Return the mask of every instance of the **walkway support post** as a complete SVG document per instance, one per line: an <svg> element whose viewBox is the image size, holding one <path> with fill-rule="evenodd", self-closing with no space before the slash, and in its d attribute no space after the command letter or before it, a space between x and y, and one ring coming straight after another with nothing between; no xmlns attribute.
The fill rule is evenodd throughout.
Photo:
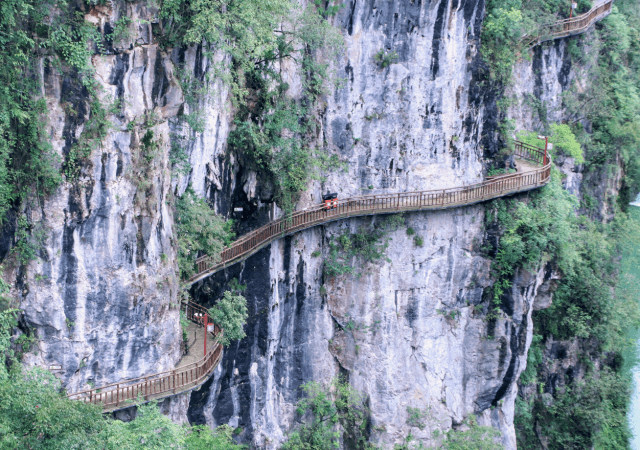
<svg viewBox="0 0 640 450"><path fill-rule="evenodd" d="M544 139L545 141L544 153L543 160L543 166L546 166L548 162L548 136L544 136L538 135L538 139Z"/></svg>
<svg viewBox="0 0 640 450"><path fill-rule="evenodd" d="M208 318L208 314L205 314L204 321L204 354L206 357L207 351L207 338Z"/></svg>

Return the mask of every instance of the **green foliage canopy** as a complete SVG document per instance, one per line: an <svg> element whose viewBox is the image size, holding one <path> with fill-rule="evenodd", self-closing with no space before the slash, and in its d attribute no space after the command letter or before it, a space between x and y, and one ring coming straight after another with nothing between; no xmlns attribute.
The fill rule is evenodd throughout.
<svg viewBox="0 0 640 450"><path fill-rule="evenodd" d="M248 312L245 297L239 294L225 291L222 298L209 310L209 314L214 323L220 326L224 331L222 335L219 339L222 345L227 346L234 340L243 339L246 335L243 328L248 316Z"/></svg>
<svg viewBox="0 0 640 450"><path fill-rule="evenodd" d="M197 197L192 189L188 188L181 197L176 200L176 215L178 250L178 264L182 278L187 279L196 272L195 259L201 253L207 254L215 260L220 257L221 252L225 246L230 244L235 234L231 230L232 222L224 220L212 210L204 199Z"/></svg>
<svg viewBox="0 0 640 450"><path fill-rule="evenodd" d="M284 450L331 450L338 448L341 436L346 448L357 450L366 450L376 448L367 442L366 431L369 424L369 418L370 412L366 406L364 397L344 380L335 379L329 383L323 384L311 381L301 386L306 396L298 402L296 410L301 420L301 426L295 429L288 435L287 440L280 448Z"/></svg>

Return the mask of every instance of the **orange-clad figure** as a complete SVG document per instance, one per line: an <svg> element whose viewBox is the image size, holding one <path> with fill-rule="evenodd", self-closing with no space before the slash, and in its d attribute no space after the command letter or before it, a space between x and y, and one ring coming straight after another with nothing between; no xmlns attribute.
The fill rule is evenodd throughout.
<svg viewBox="0 0 640 450"><path fill-rule="evenodd" d="M327 210L333 209L337 208L338 202L338 194L336 193L328 193L322 196L322 197L324 205L324 209Z"/></svg>

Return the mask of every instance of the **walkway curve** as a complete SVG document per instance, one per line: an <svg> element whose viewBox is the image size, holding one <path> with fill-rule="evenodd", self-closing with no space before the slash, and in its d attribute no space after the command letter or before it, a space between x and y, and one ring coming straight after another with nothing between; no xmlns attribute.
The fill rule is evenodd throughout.
<svg viewBox="0 0 640 450"><path fill-rule="evenodd" d="M153 400L157 400L196 389L208 379L220 361L223 349L217 338L221 335L222 330L215 324L211 348L203 358L196 362L183 367L146 376L126 380L96 388L67 395L69 399L83 401L87 403L101 404L105 413L114 411ZM191 302L184 303L187 319L203 327L201 318L209 312L203 307Z"/></svg>
<svg viewBox="0 0 640 450"><path fill-rule="evenodd" d="M275 240L307 228L345 218L378 214L389 214L407 211L436 210L464 206L537 188L547 184L550 178L550 163L544 149L542 149L515 140L514 147L515 156L542 165L539 169L507 175L492 177L483 182L472 185L447 189L366 196L344 199L340 199L337 208L329 210L322 204L311 207L273 221L243 236L228 247L216 258L206 255L196 260L197 273L189 279L187 284L190 285L226 267L246 259Z"/></svg>
<svg viewBox="0 0 640 450"><path fill-rule="evenodd" d="M526 35L522 37L522 41L526 46L530 48L546 41L565 37L582 33L589 29L595 23L610 14L612 5L614 0L602 0L593 7L586 13L571 18L558 21L554 23L543 25L540 27L535 35Z"/></svg>

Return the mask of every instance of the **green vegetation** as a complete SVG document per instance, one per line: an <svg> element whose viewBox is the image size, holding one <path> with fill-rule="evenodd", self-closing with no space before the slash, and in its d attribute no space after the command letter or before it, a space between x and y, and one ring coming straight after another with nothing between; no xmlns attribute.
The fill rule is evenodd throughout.
<svg viewBox="0 0 640 450"><path fill-rule="evenodd" d="M493 176L504 175L518 172L514 169L496 168L493 169L489 169L487 172L487 176Z"/></svg>
<svg viewBox="0 0 640 450"><path fill-rule="evenodd" d="M287 441L281 446L281 450L329 450L337 448L341 437L346 448L357 450L376 449L368 442L367 429L370 424L370 412L362 395L351 387L347 382L337 379L326 385L315 382L309 382L303 385L302 389L307 396L297 403L297 412L302 425L288 435Z"/></svg>
<svg viewBox="0 0 640 450"><path fill-rule="evenodd" d="M212 210L204 199L197 197L191 188L188 188L182 196L177 199L176 206L176 215L178 250L178 262L181 278L187 279L196 272L195 259L201 254L208 254L215 262L224 247L232 242L234 235L231 229L232 221L225 221Z"/></svg>
<svg viewBox="0 0 640 450"><path fill-rule="evenodd" d="M489 222L497 220L504 229L492 268L496 281L493 287L495 308L499 309L501 298L506 289L510 287L513 275L519 267L532 268L552 255L556 258L561 269L572 271L575 264L579 263L577 250L578 240L575 235L581 233L574 210L578 203L561 185L559 172L553 169L551 183L533 194L529 204L509 199L501 199L493 202L493 211L486 215Z"/></svg>
<svg viewBox="0 0 640 450"><path fill-rule="evenodd" d="M420 442L416 442L414 437L410 434L406 437L404 443L394 446L394 450L433 450L437 449L448 450L503 450L504 446L494 441L501 435L498 431L491 427L479 425L475 416L470 414L463 422L464 431L451 429L443 435L443 439L441 445L434 447L426 447ZM423 421L429 414L417 408L408 407L406 411L410 414L406 424L412 426L416 426L422 430L427 426ZM433 437L441 436L439 430L435 430L432 434Z"/></svg>
<svg viewBox="0 0 640 450"><path fill-rule="evenodd" d="M374 59L381 68L385 68L394 63L398 60L399 56L395 51L387 53L384 49L380 49L374 56Z"/></svg>
<svg viewBox="0 0 640 450"><path fill-rule="evenodd" d="M511 71L514 63L528 49L521 39L523 35L538 36L540 26L551 23L569 16L569 4L561 0L509 0L505 1L489 0L486 6L487 13L483 25L481 40L483 57L489 64L491 68L491 79L503 85L511 82ZM590 0L578 0L578 14L588 11L591 6Z"/></svg>
<svg viewBox="0 0 640 450"><path fill-rule="evenodd" d="M184 311L180 310L180 322L182 334L183 344L185 348L188 346L188 336L187 329L188 331L189 322L186 315Z"/></svg>
<svg viewBox="0 0 640 450"><path fill-rule="evenodd" d="M425 420L430 417L429 408L426 411L419 408L407 406L407 411L408 417L406 423L410 426L420 428L418 429L423 430L426 426Z"/></svg>
<svg viewBox="0 0 640 450"><path fill-rule="evenodd" d="M190 427L190 432L187 433L185 442L187 450L242 450L247 448L241 445L235 444L231 436L237 431L227 425L223 425L212 431L208 426L202 425Z"/></svg>
<svg viewBox="0 0 640 450"><path fill-rule="evenodd" d="M342 46L342 37L314 7L310 6L302 12L293 10L292 31L277 37L276 47L255 56L253 60L244 62L243 78L236 81L239 110L235 123L236 127L230 135L229 142L232 148L248 159L251 167L264 175L275 188L275 201L287 212L292 211L299 193L305 190L310 180L319 178L318 170L336 165L336 157L328 158L323 149L310 146L316 135L316 122L310 116L317 98L326 92L331 83L327 81L333 78L328 64L316 63L315 55L322 53L328 60L335 59ZM286 94L289 86L281 77L277 65L283 58L297 63L303 82L303 101L296 102ZM296 49L301 47L306 50L300 54Z"/></svg>
<svg viewBox="0 0 640 450"><path fill-rule="evenodd" d="M574 63L588 65L591 69L588 75L590 82L588 88L582 91L574 84L562 99L570 115L572 128L585 149L585 175L594 174L602 170L610 170L608 166L615 163L623 166L623 189L618 199L618 206L624 211L632 197L640 191L640 87L640 4L631 0L623 0L612 5L612 13L599 24L594 44L597 52L589 53L578 51L572 56ZM585 118L592 123L591 133L586 133L580 124ZM616 202L614 198L606 201Z"/></svg>
<svg viewBox="0 0 640 450"><path fill-rule="evenodd" d="M518 448L527 449L539 449L538 432L548 439L548 448L554 450L565 449L604 448L627 448L630 435L627 423L626 412L631 391L629 380L609 367L605 367L597 373L574 383L563 392L556 394L551 405L547 405L538 398L527 401L520 398L516 400L516 414L515 423L517 430ZM539 426L536 433L535 424Z"/></svg>
<svg viewBox="0 0 640 450"><path fill-rule="evenodd" d="M356 267L375 262L383 258L385 252L389 245L388 233L396 230L404 221L403 216L394 214L384 217L374 217L369 227L361 227L357 233L346 232L329 240L329 254L325 262L324 271L325 275L331 277L358 273Z"/></svg>
<svg viewBox="0 0 640 450"><path fill-rule="evenodd" d="M243 328L248 316L248 314L245 297L239 294L225 291L222 298L209 310L209 314L213 322L221 327L224 331L218 342L227 347L233 340L243 339L246 335Z"/></svg>
<svg viewBox="0 0 640 450"><path fill-rule="evenodd" d="M542 390L545 380L538 375L543 359L542 346L545 339L552 337L565 340L579 339L586 343L584 358L591 366L584 380L577 380L565 390L557 392L551 405L536 395L528 400L519 399L516 419L519 448L528 449L538 448L535 426L548 439L550 449L573 448L587 448L598 443L604 448L621 448L628 436L625 413L628 396L629 381L617 363L599 370L589 361L600 358L603 352L612 356L613 361L621 358L620 353L627 344L626 331L640 323L640 310L636 299L623 295L613 295L613 289L617 282L616 258L620 251L621 238L640 239L640 234L623 215L609 225L601 225L574 214L577 200L561 187L559 174L554 169L550 185L532 194L528 203L511 200L494 201L494 214L490 215L489 221L497 220L504 232L497 250L493 267L495 277L492 318L501 314L502 297L518 268L533 269L550 262L561 275L551 307L534 313L534 338L528 357L528 367L521 377L520 384L535 384Z"/></svg>
<svg viewBox="0 0 640 450"><path fill-rule="evenodd" d="M243 1L233 0L220 5L204 1L164 0L159 17L169 19L163 38L168 45L200 43L204 38L215 49L232 56L220 64L208 75L222 79L231 89L237 110L235 126L229 137L230 148L244 158L251 169L259 171L275 188L275 199L285 211L292 211L299 192L305 190L309 181L319 176L318 170L335 164L335 158L328 158L322 148L313 148L311 144L316 132L316 123L311 117L316 99L328 90L334 78L328 64L317 63L320 54L328 61L335 60L343 44L341 34L328 23L327 17L336 13L339 7L327 4L323 10L319 1L302 9L290 0L259 0ZM186 119L194 130L201 131L197 125L198 98L205 88L207 80L194 80L185 74L181 78L190 112ZM296 101L287 95L288 84L282 80L279 65L286 61L291 62L297 67L303 82L302 101Z"/></svg>
<svg viewBox="0 0 640 450"><path fill-rule="evenodd" d="M584 164L584 155L581 146L573 132L569 126L565 124L556 124L554 123L549 125L549 137L548 142L553 144L553 148L548 152L552 156L558 153L574 158L577 164ZM538 138L538 133L534 132L522 132L518 134L518 140L540 148L544 148L544 141Z"/></svg>
<svg viewBox="0 0 640 450"><path fill-rule="evenodd" d="M479 425L474 415L470 415L464 420L464 424L469 429L465 431L450 430L446 434L446 439L440 448L447 450L500 450L505 449L503 445L495 442L495 439L500 436L500 432L491 427Z"/></svg>
<svg viewBox="0 0 640 450"><path fill-rule="evenodd" d="M628 406L630 380L623 369L627 345L627 332L639 324L638 302L619 278L617 260L626 236L638 242L640 235L623 214L630 200L640 189L640 32L640 6L636 1L622 0L613 5L611 14L595 26L596 32L589 35L588 46L583 44L585 35L567 39L572 65L585 68L588 81L585 87L573 83L562 98L567 120L562 124L547 123L546 105L538 99L524 99L543 125L540 133L523 133L518 137L541 148L537 134L549 134L556 153L574 157L577 163L584 163L581 210L594 219L603 220L602 210L615 211L617 219L605 226L583 217L575 217L578 202L560 188L560 175L555 174L549 186L532 195L529 203L511 204L507 201L496 202L496 215L504 231L493 268L497 280L489 319L500 314L501 299L517 268L548 264L560 273L551 308L534 312L535 335L528 357L528 365L520 380L521 386L529 386L517 402L516 424L519 449L539 449L541 435L548 449L597 448L627 448L629 433L624 416ZM513 64L524 52L518 37L533 30L540 22L551 22L559 11L561 18L568 10L566 4L552 0L529 2L511 0L506 3L491 0L487 4L487 14L482 33L482 52L491 68L491 80L499 90L510 83ZM580 362L588 367L584 377L568 383L567 388L544 394L544 342L549 338L578 341ZM600 180L616 178L621 165L623 185L619 198L601 197L597 191L603 191ZM577 13L590 9L589 2L580 1ZM503 99L499 104L507 106L511 99Z"/></svg>

